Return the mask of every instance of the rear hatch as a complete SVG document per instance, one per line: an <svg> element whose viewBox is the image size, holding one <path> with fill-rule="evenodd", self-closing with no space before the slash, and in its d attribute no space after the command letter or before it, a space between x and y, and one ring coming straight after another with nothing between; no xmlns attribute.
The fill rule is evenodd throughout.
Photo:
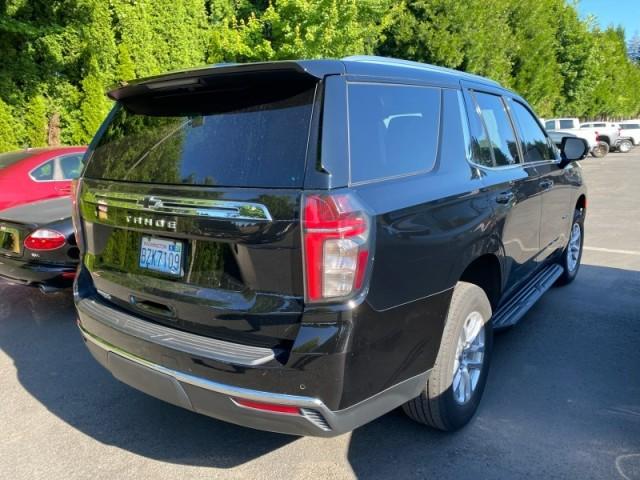
<svg viewBox="0 0 640 480"><path fill-rule="evenodd" d="M90 150L79 193L81 218L84 232L84 262L99 293L109 301L148 320L206 336L257 346L288 348L296 335L302 312L304 292L300 224L300 207L311 128L318 79L305 75L261 75L239 77L156 87L120 99Z"/></svg>

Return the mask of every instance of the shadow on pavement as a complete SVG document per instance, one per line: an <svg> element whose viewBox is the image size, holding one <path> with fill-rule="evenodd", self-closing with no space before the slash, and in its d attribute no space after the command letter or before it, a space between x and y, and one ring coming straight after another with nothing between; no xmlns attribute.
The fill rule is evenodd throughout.
<svg viewBox="0 0 640 480"><path fill-rule="evenodd" d="M395 411L353 432L347 457L358 478L422 478L640 478L640 346L640 272L582 264L577 280L569 286L550 289L517 326L496 336L491 370L482 403L474 420L463 430L450 435L422 428L404 417L401 411Z"/></svg>
<svg viewBox="0 0 640 480"><path fill-rule="evenodd" d="M296 437L248 429L223 422L182 409L148 396L117 381L91 357L79 335L75 322L75 311L70 291L51 295L42 295L37 289L0 283L0 348L13 359L20 384L53 414L73 427L99 441L149 458L181 464L227 468L242 464L295 441Z"/></svg>
<svg viewBox="0 0 640 480"><path fill-rule="evenodd" d="M514 478L528 475L554 477L584 478L584 471L595 477L614 478L617 457L640 452L640 347L640 272L584 265L577 281L568 287L551 289L516 328L496 337L492 369L478 415L465 430L447 435L412 423L398 409L352 433L347 456L355 474L361 478L431 477L436 472L442 478ZM218 421L169 405L121 384L95 362L85 348L76 329L73 304L69 293L44 296L35 290L0 283L0 348L13 359L21 386L60 419L94 439L143 456L171 463L228 468L242 464L297 441L292 437L247 429ZM316 445L332 441L318 439Z"/></svg>

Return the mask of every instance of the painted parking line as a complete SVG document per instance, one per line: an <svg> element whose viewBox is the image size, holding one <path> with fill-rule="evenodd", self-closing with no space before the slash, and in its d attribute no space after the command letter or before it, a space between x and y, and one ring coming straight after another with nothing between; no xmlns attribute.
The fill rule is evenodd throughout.
<svg viewBox="0 0 640 480"><path fill-rule="evenodd" d="M640 256L640 251L627 250L613 249L597 247L584 246L583 248L584 250L601 252L619 254L627 255Z"/></svg>

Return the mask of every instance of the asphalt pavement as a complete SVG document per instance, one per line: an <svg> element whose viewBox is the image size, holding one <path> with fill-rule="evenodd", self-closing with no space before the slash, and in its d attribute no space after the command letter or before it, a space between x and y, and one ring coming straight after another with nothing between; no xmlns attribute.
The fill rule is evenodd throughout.
<svg viewBox="0 0 640 480"><path fill-rule="evenodd" d="M640 147L630 154L611 154L603 159L588 158L582 163L589 190L585 251L579 276L571 286L551 289L515 328L496 337L493 363L483 401L475 419L462 431L446 435L413 423L397 410L351 433L333 439L299 438L247 429L207 418L146 396L115 380L89 356L76 329L71 294L44 295L34 289L0 283L0 479L59 479L324 478L516 479L520 478L617 479L640 479Z"/></svg>

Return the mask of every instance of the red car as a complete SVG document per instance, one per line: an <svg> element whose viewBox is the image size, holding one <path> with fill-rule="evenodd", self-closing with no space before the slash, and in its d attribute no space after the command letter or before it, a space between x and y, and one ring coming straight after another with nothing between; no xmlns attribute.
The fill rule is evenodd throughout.
<svg viewBox="0 0 640 480"><path fill-rule="evenodd" d="M83 165L83 157L87 147L64 147L31 149L0 154L0 210L30 202L69 195L71 190L71 180L79 176Z"/></svg>

